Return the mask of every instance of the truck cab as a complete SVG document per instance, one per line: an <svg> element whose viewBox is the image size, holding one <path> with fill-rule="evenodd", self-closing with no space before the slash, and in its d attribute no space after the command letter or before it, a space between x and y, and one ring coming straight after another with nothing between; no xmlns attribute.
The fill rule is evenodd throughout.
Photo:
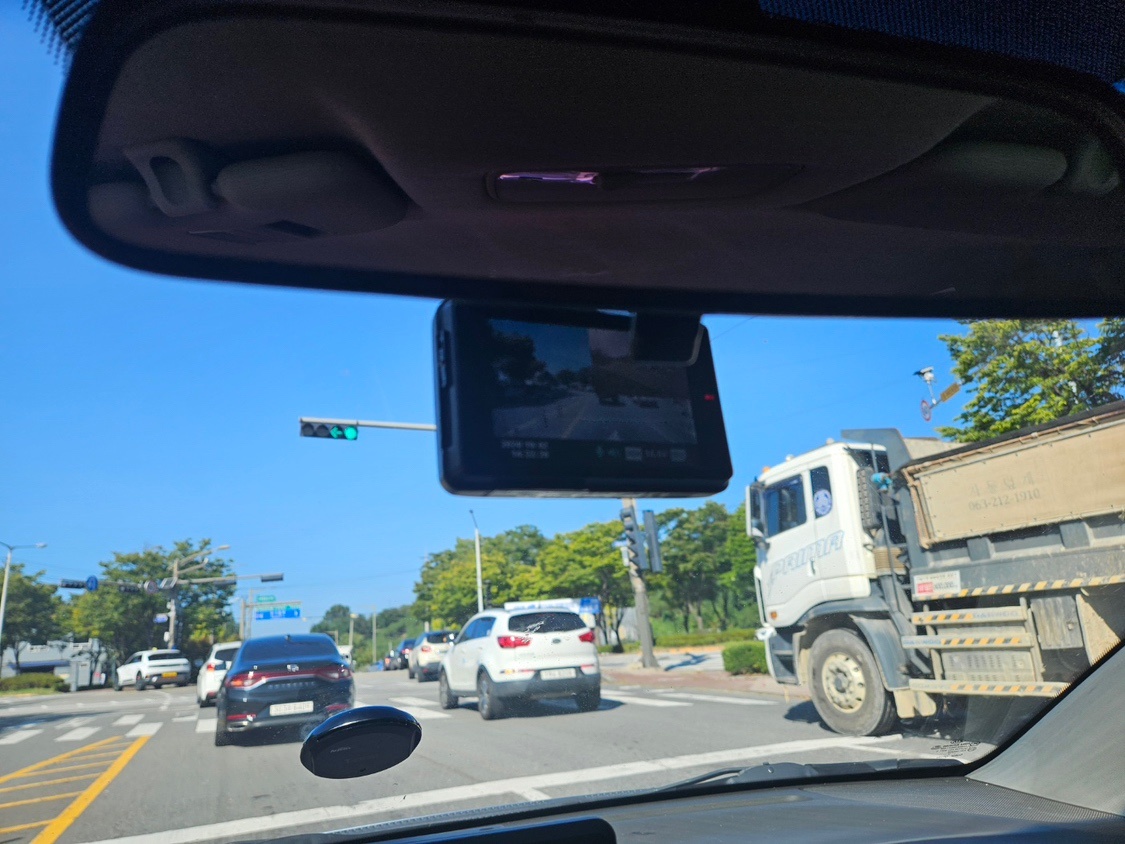
<svg viewBox="0 0 1125 844"><path fill-rule="evenodd" d="M748 490L748 533L758 541L759 551L755 575L763 626L782 629L797 624L810 609L827 602L869 597L872 580L876 576L874 546L864 527L862 486L873 470L887 471L887 458L883 447L867 444L831 443L767 469Z"/></svg>

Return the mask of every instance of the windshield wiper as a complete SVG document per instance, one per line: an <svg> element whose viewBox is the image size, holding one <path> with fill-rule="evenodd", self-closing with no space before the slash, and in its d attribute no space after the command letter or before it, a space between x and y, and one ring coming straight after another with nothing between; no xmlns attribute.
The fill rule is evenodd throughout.
<svg viewBox="0 0 1125 844"><path fill-rule="evenodd" d="M879 760L868 762L849 762L804 764L788 762L776 763L767 763L741 768L723 768L655 789L656 792L680 790L707 783L726 785L758 784L843 776L860 776L888 771L960 766L964 763L954 759L901 759L897 760Z"/></svg>

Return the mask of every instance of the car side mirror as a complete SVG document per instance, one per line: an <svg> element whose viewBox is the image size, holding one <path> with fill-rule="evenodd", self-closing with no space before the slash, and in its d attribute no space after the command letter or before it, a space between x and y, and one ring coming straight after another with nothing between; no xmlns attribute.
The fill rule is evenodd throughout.
<svg viewBox="0 0 1125 844"><path fill-rule="evenodd" d="M416 719L408 713L392 707L370 706L344 711L328 719L313 729L303 743L300 754L301 764L318 777L338 779L366 776L393 767L409 757L421 741L421 729Z"/></svg>

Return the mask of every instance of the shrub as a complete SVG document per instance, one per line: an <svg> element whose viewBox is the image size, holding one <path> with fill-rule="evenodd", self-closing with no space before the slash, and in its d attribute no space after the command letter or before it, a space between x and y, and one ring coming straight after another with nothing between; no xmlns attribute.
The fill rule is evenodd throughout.
<svg viewBox="0 0 1125 844"><path fill-rule="evenodd" d="M723 649L723 661L725 670L731 674L768 674L768 669L764 643L756 640L735 643Z"/></svg>
<svg viewBox="0 0 1125 844"><path fill-rule="evenodd" d="M657 646L662 647L687 647L699 645L712 645L754 639L757 631L745 629L730 629L725 631L715 632L698 632L683 634L672 634L657 637Z"/></svg>
<svg viewBox="0 0 1125 844"><path fill-rule="evenodd" d="M53 674L41 673L27 673L0 679L0 691L20 691L34 689L47 689L60 692L69 689L69 683L63 678Z"/></svg>

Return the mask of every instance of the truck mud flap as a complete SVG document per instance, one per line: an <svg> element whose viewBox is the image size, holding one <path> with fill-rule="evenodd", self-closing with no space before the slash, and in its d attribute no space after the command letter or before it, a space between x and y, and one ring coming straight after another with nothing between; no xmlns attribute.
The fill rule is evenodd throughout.
<svg viewBox="0 0 1125 844"><path fill-rule="evenodd" d="M890 691L910 689L909 679L902 670L907 663L907 658L902 646L899 633L891 619L851 616L852 620L856 625L867 642L879 666L885 688Z"/></svg>

